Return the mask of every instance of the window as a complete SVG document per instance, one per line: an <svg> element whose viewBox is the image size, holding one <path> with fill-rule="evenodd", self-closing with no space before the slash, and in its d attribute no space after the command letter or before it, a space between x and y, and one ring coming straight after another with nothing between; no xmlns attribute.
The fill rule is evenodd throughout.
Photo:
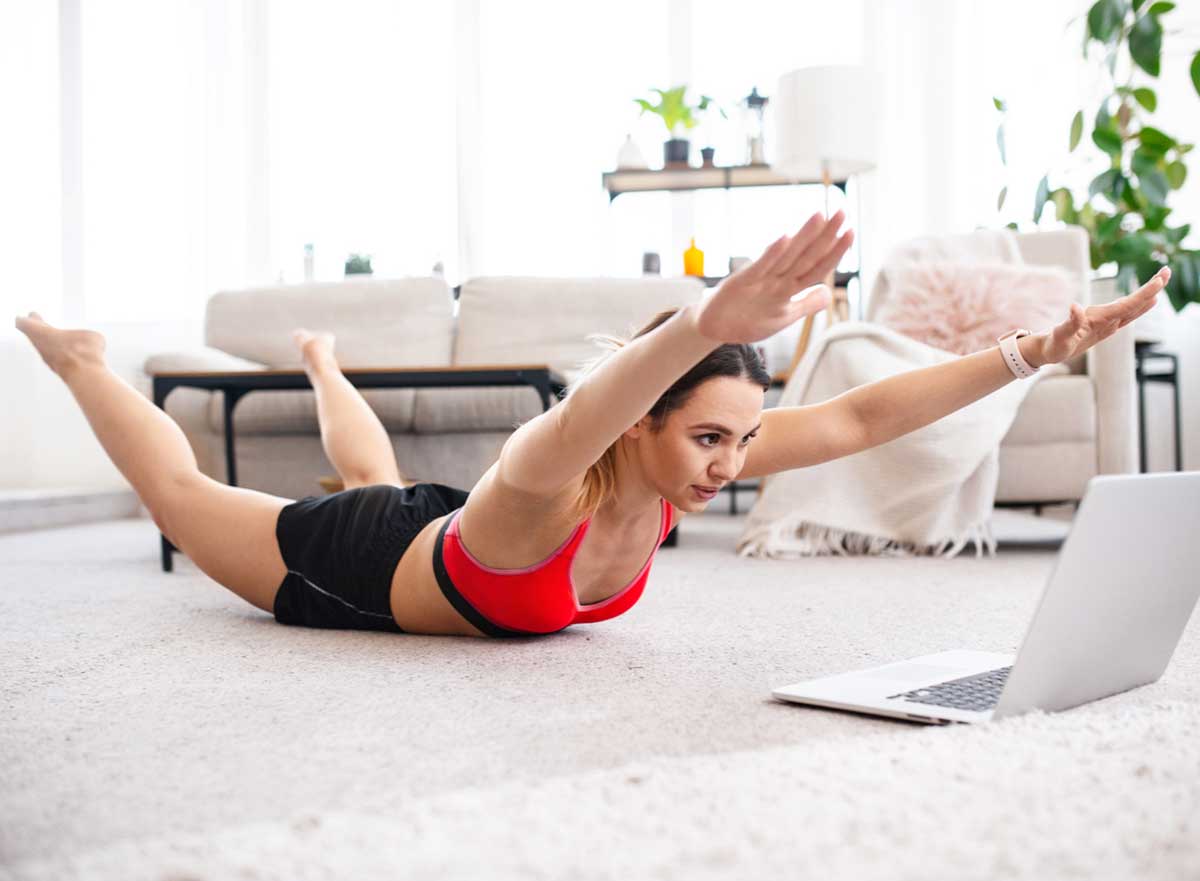
<svg viewBox="0 0 1200 881"><path fill-rule="evenodd" d="M0 3L0 107L5 135L0 141L0 256L4 280L0 287L0 308L4 308L0 334L13 335L12 316L38 310L51 319L59 318L62 306L60 125L57 6L49 3Z"/></svg>
<svg viewBox="0 0 1200 881"><path fill-rule="evenodd" d="M157 0L106 0L105 3L80 3L83 84L82 133L84 317L87 322L153 320L196 314L206 298L204 221L206 204L204 89L204 13L201 5Z"/></svg>
<svg viewBox="0 0 1200 881"><path fill-rule="evenodd" d="M341 279L348 253L370 253L375 275L428 275L436 260L451 266L457 246L454 21L453 3L383 3L360 1L321 4L298 4L274 1L268 9L268 57L270 266L290 283L303 280L303 245L313 243L317 279Z"/></svg>

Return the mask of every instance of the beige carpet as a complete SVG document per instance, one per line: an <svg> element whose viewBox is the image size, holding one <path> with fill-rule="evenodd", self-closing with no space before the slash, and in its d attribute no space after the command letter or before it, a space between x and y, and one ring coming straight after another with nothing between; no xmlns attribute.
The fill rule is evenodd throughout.
<svg viewBox="0 0 1200 881"><path fill-rule="evenodd" d="M1159 683L1059 715L1034 714L977 727L934 728L774 703L771 686L950 647L1015 651L1054 558L1045 550L1003 550L999 559L740 561L731 551L741 520L714 513L687 522L680 548L661 552L644 601L626 617L544 639L512 642L302 630L282 627L212 584L184 561L173 576L158 572L154 527L136 520L0 537L0 879L632 878L1199 878L1200 872L1200 627L1193 619L1167 672Z"/></svg>

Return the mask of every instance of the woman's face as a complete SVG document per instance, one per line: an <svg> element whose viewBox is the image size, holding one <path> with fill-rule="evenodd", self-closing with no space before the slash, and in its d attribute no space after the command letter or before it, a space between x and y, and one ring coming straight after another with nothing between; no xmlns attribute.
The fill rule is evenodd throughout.
<svg viewBox="0 0 1200 881"><path fill-rule="evenodd" d="M762 387L746 378L713 377L696 388L685 405L669 414L660 431L652 431L648 417L634 427L643 471L659 493L678 509L688 512L702 511L719 489L734 479L741 470L749 447L760 425L764 394Z"/></svg>

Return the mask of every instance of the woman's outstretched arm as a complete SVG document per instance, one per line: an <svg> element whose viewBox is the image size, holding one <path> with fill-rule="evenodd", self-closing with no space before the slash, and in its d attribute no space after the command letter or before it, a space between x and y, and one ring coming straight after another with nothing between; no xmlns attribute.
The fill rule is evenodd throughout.
<svg viewBox="0 0 1200 881"><path fill-rule="evenodd" d="M996 346L949 362L912 371L858 387L818 405L765 410L758 439L752 443L739 479L755 477L827 461L877 446L932 423L992 393L1015 379ZM1021 338L1018 343L1023 358L1033 367L1065 361L1078 356L1149 310L1171 275L1165 267L1140 289L1111 303L1085 308L1073 303L1068 319L1049 331Z"/></svg>
<svg viewBox="0 0 1200 881"><path fill-rule="evenodd" d="M820 287L793 302L792 297L822 280L835 267L853 239L850 232L838 235L843 219L841 212L828 219L815 215L793 236L784 236L772 244L759 259L730 278L701 303L685 307L659 327L618 350L579 385L565 401L519 428L506 442L497 465L497 478L504 484L534 495L554 495L585 472L620 435L643 418L670 386L720 344L760 341L828 304L829 290Z"/></svg>

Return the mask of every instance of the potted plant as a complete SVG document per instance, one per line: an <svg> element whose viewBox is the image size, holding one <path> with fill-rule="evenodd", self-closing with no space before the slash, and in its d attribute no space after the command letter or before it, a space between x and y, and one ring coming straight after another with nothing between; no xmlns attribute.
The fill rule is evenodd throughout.
<svg viewBox="0 0 1200 881"><path fill-rule="evenodd" d="M1086 196L1073 194L1066 186L1052 187L1049 174L1042 177L1035 196L1033 220L1039 222L1047 204L1053 204L1059 221L1084 227L1089 234L1092 269L1116 264L1115 295L1146 281L1163 265L1171 266L1172 276L1165 293L1177 312L1191 302L1200 302L1200 251L1183 246L1192 225L1175 223L1168 202L1171 192L1179 189L1187 178L1186 155L1195 147L1151 125L1145 120L1157 110L1157 95L1144 79L1159 77L1163 30L1160 19L1172 11L1175 3L1138 0L1099 0L1090 7L1085 20L1084 58L1097 49L1109 86L1090 120L1090 141L1109 165L1090 181ZM1074 152L1082 141L1089 119L1081 109L1071 119L1068 152ZM1200 55L1197 51L1189 66L1193 88L1200 96ZM1006 162L1003 118L997 136L1002 162ZM1008 108L1002 100L994 99L996 108L1004 115ZM1002 208L1008 188L1001 191L997 205Z"/></svg>
<svg viewBox="0 0 1200 881"><path fill-rule="evenodd" d="M371 255L350 254L346 259L344 272L345 276L360 274L371 275L373 272L371 265Z"/></svg>
<svg viewBox="0 0 1200 881"><path fill-rule="evenodd" d="M727 118L725 113L709 96L701 95L697 104L689 105L686 96L687 85L681 85L668 90L650 89L659 96L658 104L652 104L647 100L639 98L634 100L641 108L639 115L649 112L659 115L666 127L669 138L664 144L664 167L687 167L689 158L689 142L683 135L699 123L698 115L708 109L711 104L722 116Z"/></svg>

